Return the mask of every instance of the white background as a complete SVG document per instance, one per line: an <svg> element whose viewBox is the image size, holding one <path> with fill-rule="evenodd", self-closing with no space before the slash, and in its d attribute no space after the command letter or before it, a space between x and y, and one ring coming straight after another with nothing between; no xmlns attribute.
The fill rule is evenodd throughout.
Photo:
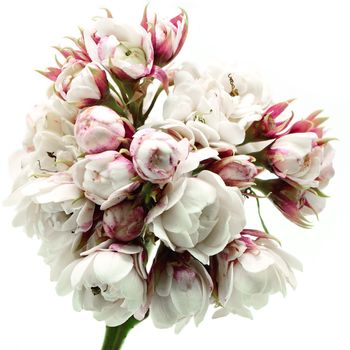
<svg viewBox="0 0 350 350"><path fill-rule="evenodd" d="M346 1L246 1L162 1L163 6L180 5L187 9L190 19L190 28L187 42L178 60L194 60L204 63L211 57L226 61L237 61L249 62L260 69L271 86L277 101L298 96L295 109L302 118L315 109L323 108L330 117L331 134L340 138L334 144L337 149L336 168L337 174L327 192L331 197L325 210L313 230L303 230L286 221L270 204L264 203L263 211L272 232L281 238L284 248L298 257L304 264L304 272L298 275L299 285L295 292L291 291L286 299L275 295L268 307L255 313L253 322L233 315L219 320L206 319L198 329L190 325L177 337L172 330L161 331L154 328L149 320L138 326L126 341L125 349L187 349L196 348L205 350L220 347L227 349L336 349L349 349L349 314L350 310L349 263L350 234L349 229L349 130L350 55L349 50L350 20ZM61 36L77 34L76 27L100 12L99 7L109 7L118 17L139 23L145 1L74 1L70 0L50 1L1 1L0 10L1 53L0 58L1 88L0 130L1 174L0 197L5 198L10 190L11 179L7 172L7 159L10 153L19 147L23 135L26 112L43 97L47 81L32 70L52 64L53 52L48 47L60 42ZM72 310L70 297L63 298L56 296L53 283L49 282L49 270L36 254L38 242L27 238L22 231L11 227L12 209L1 208L1 248L0 348L4 350L33 349L40 350L77 349L98 350L103 339L104 325L95 321L89 313L77 313ZM251 227L259 228L253 208L249 208L252 216Z"/></svg>

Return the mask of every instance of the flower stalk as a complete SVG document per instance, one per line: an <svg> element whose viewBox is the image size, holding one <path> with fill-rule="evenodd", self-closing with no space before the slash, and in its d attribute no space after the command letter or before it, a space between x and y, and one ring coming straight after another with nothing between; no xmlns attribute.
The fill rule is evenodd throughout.
<svg viewBox="0 0 350 350"><path fill-rule="evenodd" d="M137 324L141 322L142 321L137 320L133 317L131 317L123 324L119 326L115 327L108 327L107 325L106 329L104 341L101 350L117 350L121 349L128 334Z"/></svg>

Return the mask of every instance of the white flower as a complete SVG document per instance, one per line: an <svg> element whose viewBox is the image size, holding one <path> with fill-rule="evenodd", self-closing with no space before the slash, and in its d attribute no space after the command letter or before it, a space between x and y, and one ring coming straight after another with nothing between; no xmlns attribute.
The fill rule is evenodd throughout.
<svg viewBox="0 0 350 350"><path fill-rule="evenodd" d="M186 250L203 263L208 263L209 257L218 253L231 241L238 237L245 224L245 216L243 206L243 198L238 188L226 186L223 181L217 174L204 170L196 177L183 177L173 183L168 184L164 191L164 195L153 209L149 212L148 219L152 232L174 251L182 252Z"/></svg>
<svg viewBox="0 0 350 350"><path fill-rule="evenodd" d="M94 61L101 62L104 66L109 68L119 79L136 79L141 78L150 74L153 66L153 62L154 54L150 34L148 34L144 28L140 26L134 27L111 18L99 18L96 22L96 34L100 38L97 44L92 40L91 35L85 32L85 41L89 55Z"/></svg>
<svg viewBox="0 0 350 350"><path fill-rule="evenodd" d="M244 129L247 129L253 121L260 120L264 111L271 103L271 97L268 87L264 84L261 75L250 67L245 67L238 65L233 66L219 65L209 67L209 75L214 79L221 83L226 93L219 96L222 98L221 106L222 105L224 114L232 121L238 122Z"/></svg>
<svg viewBox="0 0 350 350"><path fill-rule="evenodd" d="M119 247L118 251L109 250L97 251L79 259L70 264L63 272L57 285L57 292L62 296L74 290L73 301L73 306L76 311L86 310L93 311L95 319L105 321L107 326L114 327L122 324L133 315L138 319L143 319L143 306L146 300L146 275L138 272L142 266L136 267L136 264L143 265L138 263L138 254L141 254L141 249L135 249L134 254L129 254L128 251Z"/></svg>
<svg viewBox="0 0 350 350"><path fill-rule="evenodd" d="M30 152L34 150L33 140L36 134L45 131L51 132L60 136L73 135L75 118L78 112L77 108L64 101L54 94L53 94L44 102L35 106L27 116L27 133L24 140L24 144L26 151Z"/></svg>
<svg viewBox="0 0 350 350"><path fill-rule="evenodd" d="M72 231L76 233L85 232L91 228L93 221L94 203L84 198L83 193L73 182L71 175L67 173L58 173L50 177L34 179L25 184L16 190L13 196L15 200L20 198L19 205L19 212L14 222L20 225L26 225L27 232L31 235L36 235L40 238L48 235L52 232L63 231Z"/></svg>
<svg viewBox="0 0 350 350"><path fill-rule="evenodd" d="M153 271L156 275L156 282L150 305L150 316L155 326L159 328L168 328L175 325L176 332L179 332L188 322L193 316L196 326L202 321L207 311L211 292L213 287L211 278L203 265L191 257L190 259L184 260L169 261L157 270Z"/></svg>
<svg viewBox="0 0 350 350"><path fill-rule="evenodd" d="M244 230L242 233L242 238L232 242L220 253L216 257L217 267L216 278L218 285L218 300L223 308L217 311L214 317L224 316L231 312L246 317L252 318L250 308L259 309L267 304L270 295L279 292L285 295L287 282L294 288L296 287L295 277L292 269L302 270L300 262L279 248L276 243L269 239L264 237L265 234L254 230ZM257 240L252 240L249 236L251 234L258 236Z"/></svg>
<svg viewBox="0 0 350 350"><path fill-rule="evenodd" d="M85 196L95 203L101 205L101 209L104 210L112 206L117 204L127 197L130 193L138 187L139 183L131 181L136 175L132 162L115 151L106 151L98 154L88 155L83 159L76 163L72 168L74 182L85 192Z"/></svg>
<svg viewBox="0 0 350 350"><path fill-rule="evenodd" d="M81 111L77 118L74 129L74 135L79 146L85 153L99 153L108 150L115 150L119 147L121 140L125 135L125 130L120 116L110 108L102 106L92 106Z"/></svg>
<svg viewBox="0 0 350 350"><path fill-rule="evenodd" d="M30 181L17 189L13 194L13 200L19 204L17 208L18 212L14 220L14 226L24 226L27 234L30 236L36 235L42 242L40 252L46 263L50 265L51 269L51 279L56 280L63 269L71 262L79 257L77 246L81 239L83 233L87 232L92 228L95 205L83 196L83 192L78 188L74 184L70 175L66 173L59 173L47 178L41 178Z"/></svg>
<svg viewBox="0 0 350 350"><path fill-rule="evenodd" d="M38 254L42 257L44 261L50 268L50 277L51 281L57 281L59 278L62 272L70 263L74 261L80 257L81 249L78 249L78 243L80 242L81 236L75 234L70 231L60 231L56 232L53 232L48 236L42 239L40 248Z"/></svg>
<svg viewBox="0 0 350 350"><path fill-rule="evenodd" d="M35 107L31 113L27 116L27 124L28 128L24 143L24 150L20 164L23 177L41 174L52 174L58 171L66 171L76 161L77 157L81 151L79 151L74 136L74 123L77 112L76 108L71 106L53 94L47 101Z"/></svg>
<svg viewBox="0 0 350 350"><path fill-rule="evenodd" d="M268 99L262 96L263 87L260 81L250 77L246 78L237 70L224 70L220 68L216 68L206 71L199 71L193 64L185 64L182 69L175 72L173 93L169 95L164 104L163 119L170 121L182 121L193 131L196 141L204 147L211 146L217 148L233 148L243 142L245 135L245 130L253 120L258 120L268 103Z"/></svg>
<svg viewBox="0 0 350 350"><path fill-rule="evenodd" d="M323 148L316 144L317 136L314 132L308 132L306 133L294 133L283 136L279 138L272 144L267 152L268 160L277 175L289 181L302 187L318 187L319 183L317 179L321 172L323 157Z"/></svg>
<svg viewBox="0 0 350 350"><path fill-rule="evenodd" d="M144 180L163 185L171 180L180 161L187 158L189 151L189 143L187 139L182 139L181 141L177 141L171 136L164 132L149 128L148 128L137 131L134 135L130 148L130 152L133 159L133 163L138 174Z"/></svg>

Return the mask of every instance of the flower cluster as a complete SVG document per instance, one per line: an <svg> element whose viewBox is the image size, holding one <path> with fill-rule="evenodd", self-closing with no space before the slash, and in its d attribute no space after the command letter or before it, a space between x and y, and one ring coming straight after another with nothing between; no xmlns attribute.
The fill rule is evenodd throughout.
<svg viewBox="0 0 350 350"><path fill-rule="evenodd" d="M192 317L197 325L203 319L211 303L216 307L215 317L233 313L251 318L251 308L258 309L267 303L270 295L279 292L286 294L287 285L295 287L294 269L301 269L300 263L281 249L270 233L248 228L243 202L266 197L291 221L303 227L311 226L307 216L320 213L325 203L324 188L334 174L332 164L333 152L323 126L325 119L319 111L296 121L294 116L282 116L291 102L274 103L262 81L256 75L236 67L213 67L202 69L191 63L169 67L184 45L188 29L187 14L182 10L170 20L150 15L146 9L140 24L134 26L115 20L108 11L106 17L96 18L91 28L83 30L72 46L57 48L62 58L58 65L40 72L52 81L48 98L28 115L28 129L21 157L21 167L9 201L19 206L14 224L24 226L30 236L36 235L42 242L40 253L51 269L51 279L57 281L58 294L73 292L74 310L91 310L96 319L105 321L108 326L119 326L132 317L141 320L149 314L156 327L165 328L175 325L178 332ZM160 94L164 94L163 114L156 115L153 109Z"/></svg>

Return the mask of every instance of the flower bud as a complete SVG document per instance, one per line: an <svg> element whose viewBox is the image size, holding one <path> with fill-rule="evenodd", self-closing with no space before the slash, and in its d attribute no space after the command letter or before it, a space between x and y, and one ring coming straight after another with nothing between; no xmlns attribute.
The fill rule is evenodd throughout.
<svg viewBox="0 0 350 350"><path fill-rule="evenodd" d="M83 151L90 154L95 153L100 153L109 150L115 150L119 147L121 140L125 135L125 131L123 123L119 115L110 108L102 106L93 106L81 111L76 120L74 131L77 143Z"/></svg>
<svg viewBox="0 0 350 350"><path fill-rule="evenodd" d="M95 203L101 205L101 209L105 210L121 202L133 191L139 186L139 182L133 182L132 178L136 176L132 162L115 151L105 151L103 153L88 155L83 159L74 164L72 168L73 178L76 185L85 192L85 196Z"/></svg>
<svg viewBox="0 0 350 350"><path fill-rule="evenodd" d="M183 46L188 33L188 20L186 12L182 9L180 14L173 18L168 20L159 19L155 14L151 20L149 20L147 14L147 6L146 6L141 24L151 35L154 52L154 63L161 67L167 64L175 58Z"/></svg>
<svg viewBox="0 0 350 350"><path fill-rule="evenodd" d="M257 179L256 182L258 189L266 195L285 217L297 225L305 228L309 228L312 226L310 222L306 217L308 215L316 215L324 209L325 205L325 197L316 189L312 189L304 190L295 188L286 182L280 179L263 180Z"/></svg>
<svg viewBox="0 0 350 350"><path fill-rule="evenodd" d="M304 188L313 187L318 187L319 183L316 179L320 174L323 158L323 148L317 145L317 134L310 132L306 133L298 133L285 135L277 139L269 148L266 153L267 159L275 174L298 187Z"/></svg>
<svg viewBox="0 0 350 350"><path fill-rule="evenodd" d="M135 206L134 203L125 200L117 205L110 208L104 211L103 222L103 227L106 234L111 238L115 238L118 240L126 242L132 240L140 235L142 228L144 224L145 212L142 206Z"/></svg>
<svg viewBox="0 0 350 350"><path fill-rule="evenodd" d="M281 136L286 133L286 129L294 117L293 112L290 117L286 119L278 120L280 116L285 110L293 100L289 100L287 101L281 102L271 106L263 113L261 119L253 123L251 127L249 132L252 138L265 139L275 138L276 137Z"/></svg>
<svg viewBox="0 0 350 350"><path fill-rule="evenodd" d="M69 61L62 69L55 82L55 89L57 94L64 100L75 105L80 108L86 107L94 104L102 99L106 95L108 88L106 73L96 65L93 63L86 64L86 62L75 60L74 59Z"/></svg>
<svg viewBox="0 0 350 350"><path fill-rule="evenodd" d="M255 159L253 157L244 155L240 155L234 156L227 157L215 162L211 165L210 170L218 174L224 181L227 186L236 186L240 188L246 188L252 185L255 177L259 174L260 170L252 163Z"/></svg>
<svg viewBox="0 0 350 350"><path fill-rule="evenodd" d="M95 41L90 39L87 46L88 50L90 56L95 58L114 73L120 79L138 79L149 75L152 71L154 54L150 35L140 26L134 27L111 18L99 18L96 22L96 31L95 36L99 39Z"/></svg>
<svg viewBox="0 0 350 350"><path fill-rule="evenodd" d="M184 139L178 142L171 136L164 132L149 128L138 131L135 135L131 143L130 150L135 169L139 176L144 180L159 184L164 184L170 181L175 172L176 168L180 161L187 157L189 150L188 141Z"/></svg>
<svg viewBox="0 0 350 350"><path fill-rule="evenodd" d="M289 133L301 133L312 132L316 134L319 138L323 138L324 130L322 124L328 119L325 117L320 117L319 114L323 111L319 110L312 113L305 119L300 120L293 124L290 130L289 129Z"/></svg>

